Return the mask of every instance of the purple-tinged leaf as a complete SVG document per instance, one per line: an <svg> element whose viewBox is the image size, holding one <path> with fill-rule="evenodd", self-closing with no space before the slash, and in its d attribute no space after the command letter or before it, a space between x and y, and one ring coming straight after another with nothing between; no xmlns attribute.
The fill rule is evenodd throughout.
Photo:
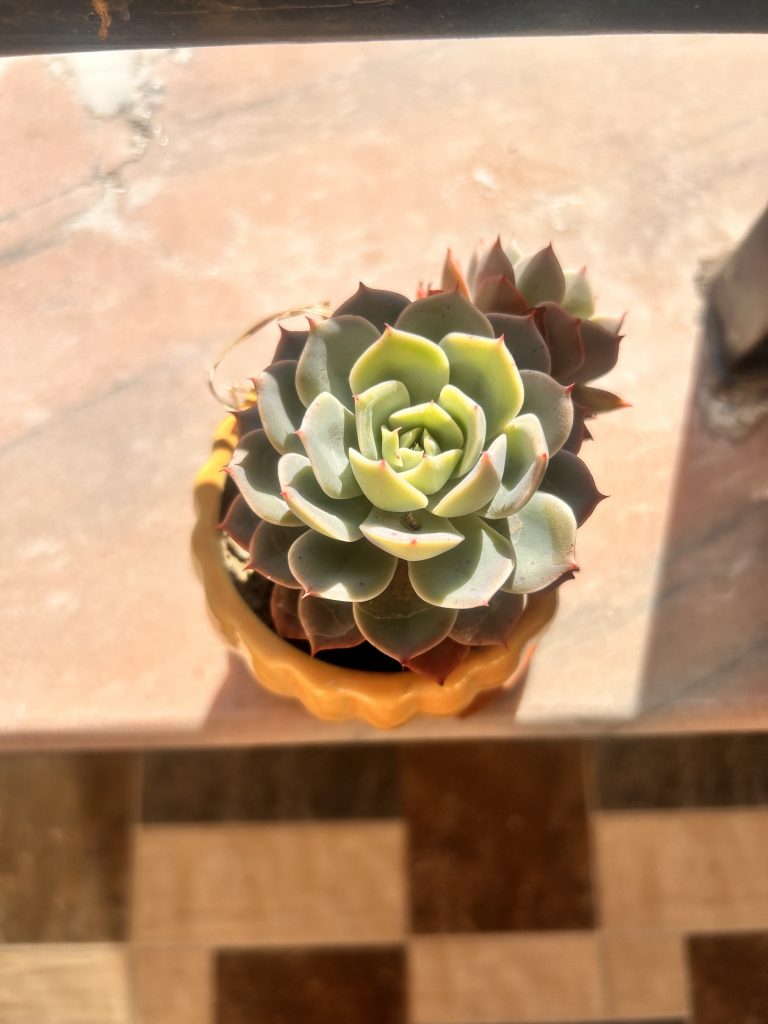
<svg viewBox="0 0 768 1024"><path fill-rule="evenodd" d="M535 312L522 316L495 312L489 314L488 318L497 336L503 336L507 348L512 355L518 368L535 370L549 374L551 370L551 359L547 345L536 323Z"/></svg>
<svg viewBox="0 0 768 1024"><path fill-rule="evenodd" d="M572 394L574 405L579 405L587 409L593 415L609 412L631 407L631 404L611 392L583 385L575 385Z"/></svg>
<svg viewBox="0 0 768 1024"><path fill-rule="evenodd" d="M569 384L574 382L576 374L584 360L584 349L579 329L580 321L553 302L545 302L537 306L535 312L536 323L549 349L551 360L551 374L560 383Z"/></svg>
<svg viewBox="0 0 768 1024"><path fill-rule="evenodd" d="M325 650L354 647L364 642L364 638L355 621L352 604L329 600L314 596L305 596L298 601L298 613L301 625L308 640L313 655Z"/></svg>
<svg viewBox="0 0 768 1024"><path fill-rule="evenodd" d="M571 452L562 450L551 458L539 489L554 495L567 503L574 513L578 527L582 525L591 515L599 503L606 497L597 488L591 473L584 462Z"/></svg>
<svg viewBox="0 0 768 1024"><path fill-rule="evenodd" d="M275 631L279 635L287 639L306 640L307 636L299 618L298 607L300 591L296 589L290 589L277 584L273 588L270 603L270 612Z"/></svg>
<svg viewBox="0 0 768 1024"><path fill-rule="evenodd" d="M442 686L450 674L465 660L469 653L469 648L448 637L428 650L404 662L405 667L414 672L429 678Z"/></svg>
<svg viewBox="0 0 768 1024"><path fill-rule="evenodd" d="M253 404L239 410L234 411L233 414L236 420L236 432L238 439L255 430L262 428L262 422L260 413L256 401Z"/></svg>
<svg viewBox="0 0 768 1024"><path fill-rule="evenodd" d="M489 250L484 260L480 263L476 276L476 289L486 280L492 278L506 278L513 288L516 282L514 269L512 263L502 247L500 236L498 236Z"/></svg>
<svg viewBox="0 0 768 1024"><path fill-rule="evenodd" d="M280 332L280 338L277 344L272 360L273 363L286 360L298 360L306 343L309 334L309 330L290 330L284 327L282 324L278 324Z"/></svg>
<svg viewBox="0 0 768 1024"><path fill-rule="evenodd" d="M293 575L288 562L288 551L294 541L306 531L305 527L290 527L278 526L263 521L252 536L249 548L250 556L247 568L255 571L276 583L289 588L299 589L300 585Z"/></svg>
<svg viewBox="0 0 768 1024"><path fill-rule="evenodd" d="M237 494L230 504L226 514L218 527L244 551L249 551L252 535L262 520L253 512L241 494Z"/></svg>
<svg viewBox="0 0 768 1024"><path fill-rule="evenodd" d="M586 427L585 420L594 416L588 409L573 402L573 424L570 435L562 447L566 450L576 454L580 451L583 441L592 439L590 433Z"/></svg>
<svg viewBox="0 0 768 1024"><path fill-rule="evenodd" d="M484 278L477 287L475 297L475 306L486 314L495 313L502 313L514 315L522 315L528 311L529 305L510 279L502 276Z"/></svg>
<svg viewBox="0 0 768 1024"><path fill-rule="evenodd" d="M593 379L604 375L614 367L617 361L621 336L590 320L582 320L580 326L581 339L584 349L584 361L576 373L574 379L576 383L583 384Z"/></svg>
<svg viewBox="0 0 768 1024"><path fill-rule="evenodd" d="M517 265L516 276L517 286L524 296L529 306L534 306L546 302L560 303L564 296L566 287L565 276L551 244Z"/></svg>
<svg viewBox="0 0 768 1024"><path fill-rule="evenodd" d="M388 324L394 324L403 310L409 305L410 301L407 297L395 292L370 288L360 282L357 292L334 311L333 316L350 315L359 316L367 320L382 332Z"/></svg>
<svg viewBox="0 0 768 1024"><path fill-rule="evenodd" d="M525 599L523 595L499 591L491 599L487 606L461 610L449 635L451 639L468 646L479 646L506 645L522 614L525 604Z"/></svg>
<svg viewBox="0 0 768 1024"><path fill-rule="evenodd" d="M574 580L579 569L578 565L575 570L568 570L546 587L539 591L540 594L551 592L556 590L565 583Z"/></svg>

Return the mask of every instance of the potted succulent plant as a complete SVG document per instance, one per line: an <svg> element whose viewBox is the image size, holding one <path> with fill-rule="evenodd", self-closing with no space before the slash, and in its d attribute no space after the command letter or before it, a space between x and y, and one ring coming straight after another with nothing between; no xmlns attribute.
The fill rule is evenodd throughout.
<svg viewBox="0 0 768 1024"><path fill-rule="evenodd" d="M611 369L618 358L621 319L596 317L586 272L564 272L550 246L526 258L497 242L472 262L465 278L449 251L439 289L420 290L417 299L364 286L326 318L309 319L306 331L281 330L272 363L253 378L253 394L221 424L195 490L198 518L192 543L212 614L229 642L248 656L258 680L272 691L299 698L312 712L327 718L357 717L388 728L417 713L450 714L464 710L480 692L514 682L524 671L534 640L554 615L559 584L573 577L576 532L603 497L578 452L589 434L586 419L625 404L615 396L588 384Z"/></svg>

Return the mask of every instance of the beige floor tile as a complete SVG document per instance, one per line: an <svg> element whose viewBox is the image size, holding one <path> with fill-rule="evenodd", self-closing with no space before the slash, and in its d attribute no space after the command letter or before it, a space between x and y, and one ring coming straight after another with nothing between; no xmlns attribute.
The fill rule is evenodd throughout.
<svg viewBox="0 0 768 1024"><path fill-rule="evenodd" d="M402 823L357 822L353 823L286 824L215 827L197 826L143 827L137 835L133 939L139 943L196 942L208 944L389 942L402 938L404 923L404 833Z"/></svg>
<svg viewBox="0 0 768 1024"><path fill-rule="evenodd" d="M132 948L129 955L133 1017L132 1024L210 1024L213 1000L212 987L212 955L209 950L202 948L144 946Z"/></svg>
<svg viewBox="0 0 768 1024"><path fill-rule="evenodd" d="M603 925L628 929L634 927L683 928L687 930L765 927L768 923L768 809L737 810L605 813L596 816L595 831Z"/></svg>
<svg viewBox="0 0 768 1024"><path fill-rule="evenodd" d="M558 933L527 935L437 936L414 938L409 942L411 1017L414 1024L461 1024L469 1020L481 1024L508 1020L581 1019L602 1017L602 1008L598 946L594 933Z"/></svg>
<svg viewBox="0 0 768 1024"><path fill-rule="evenodd" d="M683 936L677 932L650 930L636 931L608 931L601 936L608 1012L620 1018L688 1017L688 998L686 968L684 957Z"/></svg>
<svg viewBox="0 0 768 1024"><path fill-rule="evenodd" d="M35 946L17 946L0 949L0 1024L132 1024L130 1019L125 955L121 947L86 945L41 945Z"/></svg>

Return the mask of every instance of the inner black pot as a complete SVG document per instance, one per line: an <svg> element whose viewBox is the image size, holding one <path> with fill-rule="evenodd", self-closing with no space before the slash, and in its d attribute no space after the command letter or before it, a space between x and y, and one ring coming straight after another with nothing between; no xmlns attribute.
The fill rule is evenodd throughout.
<svg viewBox="0 0 768 1024"><path fill-rule="evenodd" d="M246 571L247 554L222 532L221 537L222 556L224 564L239 594L257 617L274 632L274 625L270 611L270 603L274 583L257 573ZM317 660L345 668L371 672L393 673L404 671L400 663L384 654L368 642L364 642L354 647L324 650L314 655ZM231 478L227 476L220 508L220 522L224 518L238 491ZM311 656L309 644L305 641L296 640L280 637L286 642Z"/></svg>

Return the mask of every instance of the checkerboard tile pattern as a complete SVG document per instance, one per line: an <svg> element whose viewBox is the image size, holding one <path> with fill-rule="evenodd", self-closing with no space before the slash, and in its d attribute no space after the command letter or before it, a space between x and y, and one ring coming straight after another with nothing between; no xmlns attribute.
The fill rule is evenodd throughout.
<svg viewBox="0 0 768 1024"><path fill-rule="evenodd" d="M96 754L6 755L0 761L0 1024L597 1024L768 1024L768 735L582 740L524 740Z"/></svg>

